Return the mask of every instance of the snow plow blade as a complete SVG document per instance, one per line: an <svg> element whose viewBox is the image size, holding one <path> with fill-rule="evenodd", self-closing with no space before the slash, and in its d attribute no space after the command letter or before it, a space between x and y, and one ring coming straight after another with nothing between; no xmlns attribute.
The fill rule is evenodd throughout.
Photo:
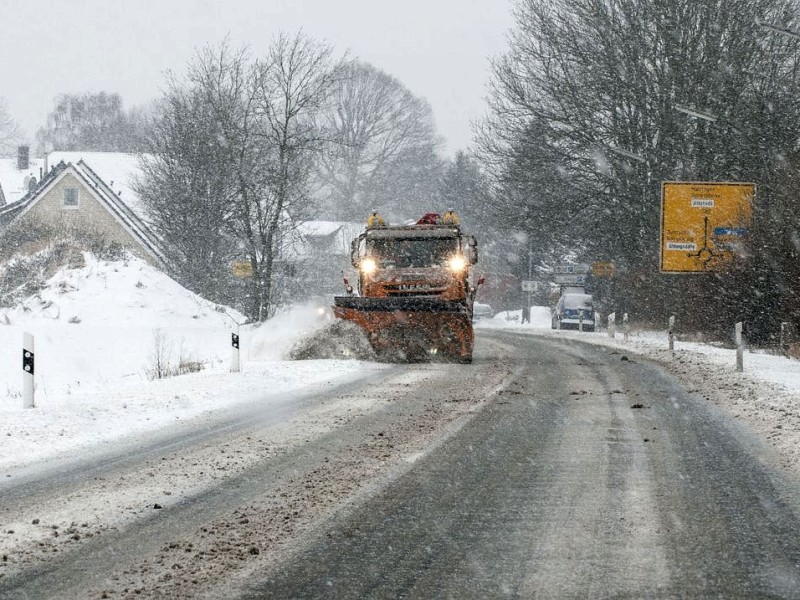
<svg viewBox="0 0 800 600"><path fill-rule="evenodd" d="M334 313L338 318L354 322L366 332L371 345L379 356L392 360L418 361L440 359L466 363L471 362L474 342L474 335L470 316L465 303L425 297L390 297L384 298L343 296L334 298Z"/></svg>

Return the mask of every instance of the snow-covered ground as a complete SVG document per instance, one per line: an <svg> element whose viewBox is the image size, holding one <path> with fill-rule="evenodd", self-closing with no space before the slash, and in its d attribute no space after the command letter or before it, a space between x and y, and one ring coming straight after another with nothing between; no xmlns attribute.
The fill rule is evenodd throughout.
<svg viewBox="0 0 800 600"><path fill-rule="evenodd" d="M352 360L287 361L283 357L298 339L325 325L330 315L319 313L316 305L296 307L259 326L240 327L242 373L231 373L231 333L244 317L201 299L142 261L104 262L87 255L84 268L59 270L42 293L14 309L0 309L0 471L42 460L59 453L116 441L121 437L142 434L249 401L269 402L291 393L321 389L369 375L386 366ZM477 329L497 328L611 346L620 353L636 353L661 364L693 389L754 428L779 449L786 465L800 466L800 362L760 352L745 354L745 373L736 373L734 350L678 341L674 353L668 352L666 332L632 331L628 341L600 332L552 331L549 309L532 306L530 324L521 325L519 311L479 321ZM22 345L23 331L35 335L36 377L36 409L22 408ZM157 354L172 368L193 362L203 368L198 372L164 379L151 379Z"/></svg>
<svg viewBox="0 0 800 600"><path fill-rule="evenodd" d="M329 317L313 305L296 307L259 326L240 327L242 373L230 373L232 357L231 334L243 316L203 300L144 262L134 258L121 262L101 262L86 254L86 267L60 270L40 294L14 309L0 309L0 469L31 463L65 451L114 441L123 436L143 433L250 400L267 400L301 390L320 389L364 376L385 367L356 361L284 361L283 356L299 338L324 325ZM23 331L35 335L35 409L22 409L22 349ZM193 363L203 368L198 372L164 379L151 379L157 355L169 369Z"/></svg>

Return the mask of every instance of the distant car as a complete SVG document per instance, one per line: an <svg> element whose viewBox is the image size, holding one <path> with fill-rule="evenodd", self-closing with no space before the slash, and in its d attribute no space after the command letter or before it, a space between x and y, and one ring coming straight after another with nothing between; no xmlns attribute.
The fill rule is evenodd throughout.
<svg viewBox="0 0 800 600"><path fill-rule="evenodd" d="M551 325L553 329L579 329L582 321L583 331L594 331L595 327L594 316L593 298L591 294L575 293L566 293L561 295L553 311Z"/></svg>
<svg viewBox="0 0 800 600"><path fill-rule="evenodd" d="M477 302L473 304L473 320L486 319L492 318L494 315L493 311L490 305L478 303Z"/></svg>

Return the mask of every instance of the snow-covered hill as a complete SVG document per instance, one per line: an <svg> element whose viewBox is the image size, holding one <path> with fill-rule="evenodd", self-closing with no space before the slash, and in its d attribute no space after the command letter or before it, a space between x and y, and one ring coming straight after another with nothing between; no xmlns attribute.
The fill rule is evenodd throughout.
<svg viewBox="0 0 800 600"><path fill-rule="evenodd" d="M213 304L188 291L163 273L137 258L120 261L101 261L86 253L84 266L76 269L62 268L49 280L44 290L12 309L0 309L0 376L6 384L0 394L13 395L19 391L19 359L23 329L35 335L38 391L43 398L56 397L79 386L89 390L120 380L146 381L157 350L172 366L191 361L210 371L229 371L231 356L230 335L245 318L231 309ZM318 325L317 313L310 308L282 315L268 327L244 327L241 332L243 360L277 360L298 336Z"/></svg>
<svg viewBox="0 0 800 600"><path fill-rule="evenodd" d="M271 393L286 392L358 377L382 367L351 361L284 361L283 356L299 338L324 325L328 316L320 313L317 306L296 307L259 326L240 327L242 373L231 374L231 334L245 318L232 310L204 300L141 260L101 261L86 253L84 267L59 269L41 292L12 309L0 308L0 465L24 462L64 448L89 444L147 430ZM22 410L22 332L35 335L36 409ZM172 367L197 365L203 368L198 372L162 380L151 380L156 353Z"/></svg>

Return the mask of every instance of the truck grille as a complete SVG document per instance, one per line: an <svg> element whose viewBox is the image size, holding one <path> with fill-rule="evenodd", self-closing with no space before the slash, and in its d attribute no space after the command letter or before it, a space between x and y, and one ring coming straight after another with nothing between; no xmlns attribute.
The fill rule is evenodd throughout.
<svg viewBox="0 0 800 600"><path fill-rule="evenodd" d="M439 286L435 286L425 283L412 283L408 284L398 284L386 285L385 289L388 295L438 295L443 293L446 288Z"/></svg>

